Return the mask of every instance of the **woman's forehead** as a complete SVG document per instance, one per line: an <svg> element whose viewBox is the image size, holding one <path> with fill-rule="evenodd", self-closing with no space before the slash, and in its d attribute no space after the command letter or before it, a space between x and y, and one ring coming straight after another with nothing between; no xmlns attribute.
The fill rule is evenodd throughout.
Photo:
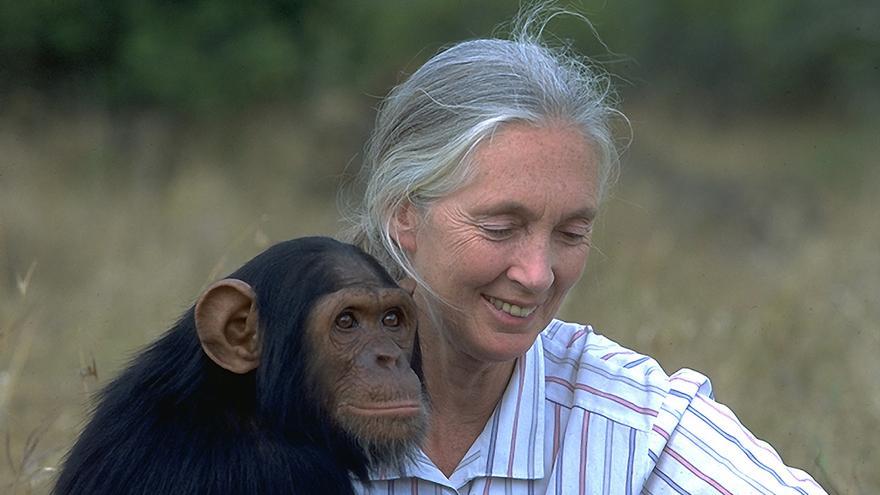
<svg viewBox="0 0 880 495"><path fill-rule="evenodd" d="M502 128L478 146L471 158L472 178L465 186L448 197L450 201L463 200L484 210L485 214L509 212L514 213L533 213L536 207L552 206L566 211L566 215L592 218L598 206L598 169L593 146L574 126L551 126L539 127L523 124L512 124Z"/></svg>

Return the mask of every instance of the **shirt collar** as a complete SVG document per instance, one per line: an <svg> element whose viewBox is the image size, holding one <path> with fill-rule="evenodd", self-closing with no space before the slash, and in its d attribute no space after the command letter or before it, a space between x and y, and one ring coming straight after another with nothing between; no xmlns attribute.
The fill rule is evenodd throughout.
<svg viewBox="0 0 880 495"><path fill-rule="evenodd" d="M518 479L539 479L544 477L544 417L545 403L544 361L542 339L538 337L531 348L517 360L512 376L499 403L483 430L448 480L420 449L415 458L404 466L402 472L377 472L370 475L371 480L389 480L404 477L416 477L459 488L477 477L494 477Z"/></svg>

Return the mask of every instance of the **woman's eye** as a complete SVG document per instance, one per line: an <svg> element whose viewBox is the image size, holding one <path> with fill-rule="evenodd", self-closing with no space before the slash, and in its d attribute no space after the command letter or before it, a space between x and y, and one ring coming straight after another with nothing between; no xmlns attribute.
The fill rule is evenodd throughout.
<svg viewBox="0 0 880 495"><path fill-rule="evenodd" d="M387 312L383 317L382 322L384 326L389 327L397 327L401 325L402 316L399 311L400 310L395 309Z"/></svg>
<svg viewBox="0 0 880 495"><path fill-rule="evenodd" d="M357 326L358 322L352 313L348 312L343 312L336 317L335 322L336 327L342 329L349 329Z"/></svg>
<svg viewBox="0 0 880 495"><path fill-rule="evenodd" d="M490 238L496 240L505 239L509 237L513 234L513 227L503 226L483 225L479 227L484 234L485 234Z"/></svg>
<svg viewBox="0 0 880 495"><path fill-rule="evenodd" d="M591 231L591 227L582 228L563 230L559 232L564 239L564 240L570 243L577 244L584 243L588 241Z"/></svg>

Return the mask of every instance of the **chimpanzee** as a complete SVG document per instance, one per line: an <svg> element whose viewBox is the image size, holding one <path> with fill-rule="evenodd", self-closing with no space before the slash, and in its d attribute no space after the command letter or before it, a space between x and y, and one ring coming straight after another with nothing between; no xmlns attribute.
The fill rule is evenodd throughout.
<svg viewBox="0 0 880 495"><path fill-rule="evenodd" d="M411 366L417 315L410 295L398 286L375 260L356 247L327 238L312 237L283 242L268 249L226 278L209 286L175 326L133 360L129 368L102 391L92 418L69 453L52 493L59 494L352 494L352 475L364 479L369 468L398 467L422 438L427 414L420 381Z"/></svg>

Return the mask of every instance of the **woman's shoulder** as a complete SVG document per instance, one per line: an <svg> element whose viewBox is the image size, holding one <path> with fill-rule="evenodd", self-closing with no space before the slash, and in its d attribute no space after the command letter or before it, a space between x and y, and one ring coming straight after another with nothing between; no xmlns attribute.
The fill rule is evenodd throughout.
<svg viewBox="0 0 880 495"><path fill-rule="evenodd" d="M548 399L568 407L580 407L641 430L649 430L654 424L663 404L671 398L669 394L694 396L697 390L711 396L711 385L706 377L695 371L684 369L669 376L655 359L622 346L595 331L593 326L553 320L541 334L545 371L545 390Z"/></svg>
<svg viewBox="0 0 880 495"><path fill-rule="evenodd" d="M540 341L544 357L546 399L567 408L578 408L644 432L647 461L652 466L645 487L664 489L670 486L704 486L707 481L732 493L826 493L808 474L785 465L773 448L753 435L727 407L714 401L711 384L702 373L684 368L668 376L654 359L628 349L597 333L589 326L553 320L541 335Z"/></svg>
<svg viewBox="0 0 880 495"><path fill-rule="evenodd" d="M654 359L623 346L600 334L590 325L553 320L541 334L542 344L546 354L545 359L551 369L559 367L571 370L585 368L628 376L643 376L645 381L665 382L669 379L659 363Z"/></svg>

